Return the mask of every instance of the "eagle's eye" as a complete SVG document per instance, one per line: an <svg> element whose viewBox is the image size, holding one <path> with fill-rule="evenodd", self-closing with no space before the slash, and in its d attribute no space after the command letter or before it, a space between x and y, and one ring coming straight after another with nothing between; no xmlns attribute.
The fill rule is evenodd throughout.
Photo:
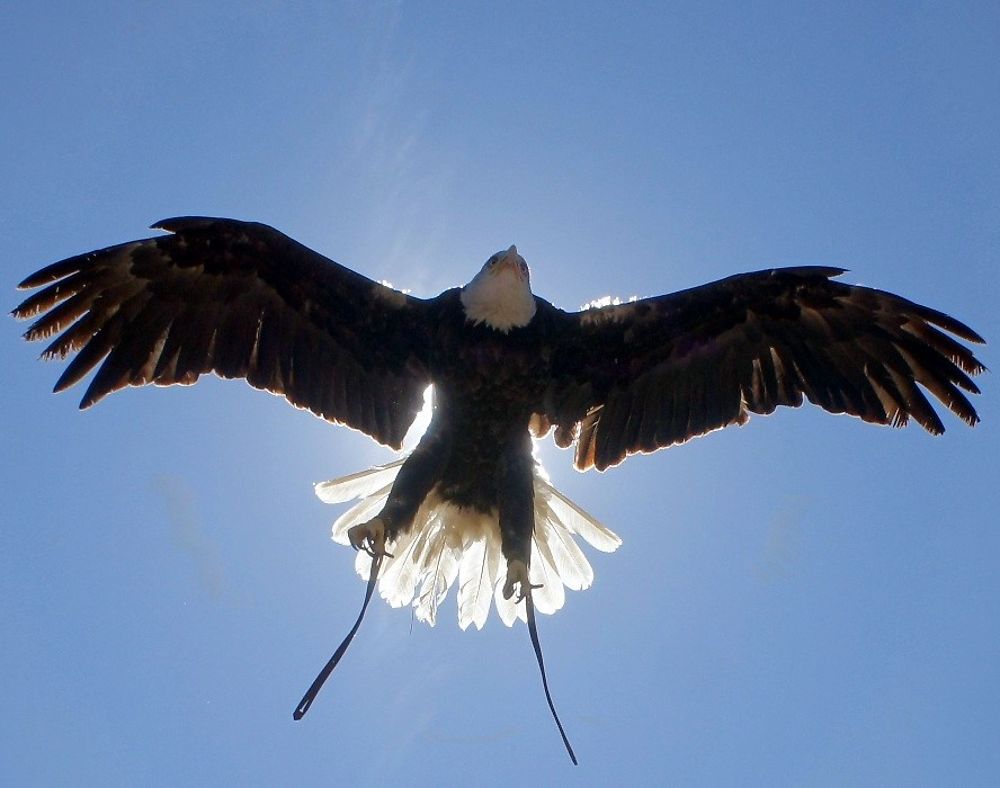
<svg viewBox="0 0 1000 788"><path fill-rule="evenodd" d="M528 276L529 270L527 264L523 260L518 262L520 272L525 276Z"/></svg>

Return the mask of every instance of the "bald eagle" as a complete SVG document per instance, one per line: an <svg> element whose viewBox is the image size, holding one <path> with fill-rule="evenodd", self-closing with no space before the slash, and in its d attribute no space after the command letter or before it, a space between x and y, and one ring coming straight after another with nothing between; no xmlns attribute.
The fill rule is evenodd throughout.
<svg viewBox="0 0 1000 788"><path fill-rule="evenodd" d="M353 428L396 450L421 409L426 388L433 386L432 417L416 448L397 462L317 486L317 493L327 501L362 500L335 524L335 536L355 547L368 586L358 621L294 712L301 718L358 629L376 582L391 604L415 604L418 616L433 624L438 604L458 577L460 624L482 626L494 601L504 622L526 619L553 717L533 611L551 612L562 604L562 587L585 588L593 577L574 535L605 551L615 549L619 538L550 486L532 455L532 440L552 432L558 447L574 447L575 468L605 470L633 454L651 452L807 399L830 412L851 414L872 423L903 427L911 417L933 435L945 428L921 387L970 426L979 418L964 392L979 393L971 377L985 368L956 338L982 344L978 333L950 316L884 291L836 282L842 268L807 266L745 273L672 294L567 313L531 292L528 266L515 247L494 254L468 284L426 300L410 296L339 265L268 226L228 219L184 217L153 225L167 234L105 248L52 264L23 280L20 288L41 288L14 310L16 318L38 318L24 336L33 341L55 336L43 358L74 356L54 387L61 392L97 368L80 404L83 409L124 386L190 384L208 371L276 394L328 421ZM576 760L556 716L566 749Z"/></svg>

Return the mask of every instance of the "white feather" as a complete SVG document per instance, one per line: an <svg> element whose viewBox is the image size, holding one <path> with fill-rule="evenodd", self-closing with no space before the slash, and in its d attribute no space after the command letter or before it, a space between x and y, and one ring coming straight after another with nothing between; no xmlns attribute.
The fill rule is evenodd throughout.
<svg viewBox="0 0 1000 788"><path fill-rule="evenodd" d="M593 572L588 561L568 530L555 524L560 522L549 507L548 502L539 496L536 500L536 538L546 546L553 556L552 561L565 585L573 590L582 590L587 588L593 583Z"/></svg>
<svg viewBox="0 0 1000 788"><path fill-rule="evenodd" d="M526 326L535 315L537 307L527 276L517 272L517 265L525 266L524 259L518 255L516 247L512 245L507 251L498 253L491 258L477 275L462 290L460 298L467 319L474 323L484 323L507 334L512 328Z"/></svg>
<svg viewBox="0 0 1000 788"><path fill-rule="evenodd" d="M346 545L350 543L347 533L351 526L365 522L378 514L388 497L391 488L391 484L383 487L362 500L347 511L336 520L332 528L332 537L334 541Z"/></svg>
<svg viewBox="0 0 1000 788"><path fill-rule="evenodd" d="M488 602L492 594L492 578L488 569L486 543L484 538L477 537L467 541L464 546L459 569L458 604L459 627L464 630L473 622L479 630L484 624L490 608ZM482 601L485 596L487 601L484 614Z"/></svg>
<svg viewBox="0 0 1000 788"><path fill-rule="evenodd" d="M534 538L532 542L532 551L529 572L529 580L533 586L539 586L532 591L535 606L539 613L552 614L563 607L565 600L565 591L563 583L551 561L551 556L544 541Z"/></svg>
<svg viewBox="0 0 1000 788"><path fill-rule="evenodd" d="M432 626L436 623L437 610L458 574L461 545L454 543L452 536L439 514L432 526L433 536L429 542L419 595L414 603L416 618Z"/></svg>
<svg viewBox="0 0 1000 788"><path fill-rule="evenodd" d="M401 607L409 604L413 597L419 580L418 563L414 556L420 552L428 535L427 529L413 529L402 535L392 546L392 558L387 558L384 564L379 584L381 596L393 607ZM366 553L360 550L356 562L356 570L363 579L368 579L372 558Z"/></svg>
<svg viewBox="0 0 1000 788"><path fill-rule="evenodd" d="M379 593L393 608L412 604L418 619L434 626L440 604L458 580L458 621L464 631L471 623L481 630L493 603L502 622L510 627L516 619L526 620L526 606L515 598L504 599L502 592L506 577L497 512L484 513L447 503L435 489L422 504L409 531L386 543L388 553L378 583ZM541 465L536 462L534 486L535 518L529 573L530 583L542 586L531 592L537 611L551 615L565 604L565 588L582 591L593 583L593 569L574 539L577 535L598 549L611 552L622 543L619 537L559 492L549 482ZM333 539L348 545L347 530L376 516L386 501L404 459L314 486L319 497L326 502L342 502L356 498L362 499L337 519L333 527ZM369 576L372 558L360 550L355 561L356 572L365 580Z"/></svg>
<svg viewBox="0 0 1000 788"><path fill-rule="evenodd" d="M603 552L614 552L622 543L621 538L560 492L545 479L536 474L535 487L537 495L540 486L554 515L569 533L579 535L593 547Z"/></svg>
<svg viewBox="0 0 1000 788"><path fill-rule="evenodd" d="M332 504L345 502L356 498L369 496L374 491L393 482L405 457L388 464L377 466L336 479L315 484L314 489L316 494L323 502Z"/></svg>

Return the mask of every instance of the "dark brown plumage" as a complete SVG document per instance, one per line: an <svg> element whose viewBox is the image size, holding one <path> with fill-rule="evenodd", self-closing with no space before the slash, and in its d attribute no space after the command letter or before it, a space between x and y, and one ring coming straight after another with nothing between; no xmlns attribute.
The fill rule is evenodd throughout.
<svg viewBox="0 0 1000 788"><path fill-rule="evenodd" d="M476 572L462 584L477 596L460 603L460 622L483 625L494 588L498 610L503 600L522 602L540 666L533 597L544 577L584 588L591 569L571 538L585 530L591 543L612 550L620 540L537 479L528 435L554 431L558 446L574 445L576 468L605 470L635 453L650 452L806 399L829 411L854 415L868 422L904 426L911 417L934 435L945 429L922 388L971 426L979 419L965 393L979 393L971 378L985 369L968 347L952 337L979 344L983 338L954 318L883 291L840 283L838 268L797 267L742 274L678 293L570 313L530 293L527 265L514 248L493 256L471 283L426 300L405 295L340 266L267 226L224 219L179 218L156 225L170 234L115 246L52 264L23 281L21 288L42 288L13 311L18 318L38 318L25 335L30 341L55 336L44 357L73 357L55 387L59 392L97 369L80 406L87 407L126 385L192 383L205 372L246 380L332 422L348 425L398 449L430 383L435 384L434 418L417 448L401 463L389 492L370 496L383 505L376 516L347 528L348 540L372 556L366 605L385 559L393 598L409 601L421 583L420 614L433 621L438 601L453 583L466 549ZM360 625L360 619L295 712L303 715ZM389 567L397 546L408 558ZM507 566L506 577L498 576L501 550ZM565 528L557 509L579 528Z"/></svg>
<svg viewBox="0 0 1000 788"><path fill-rule="evenodd" d="M290 402L332 422L347 424L396 449L422 404L422 392L431 380L424 361L429 332L421 301L370 280L327 259L263 224L199 218L176 218L154 225L172 234L111 247L55 263L24 279L19 288L45 287L13 311L21 319L43 314L24 336L33 341L62 332L42 354L47 358L61 358L77 353L56 384L56 392L70 387L100 365L80 405L85 408L126 385L192 383L209 371L226 378L245 378L252 386L285 396Z"/></svg>
<svg viewBox="0 0 1000 788"><path fill-rule="evenodd" d="M798 267L741 274L678 293L567 315L568 325L560 332L544 414L557 426L556 441L565 446L576 437L576 467L606 469L633 453L654 451L731 424L744 424L750 413L769 414L779 405L800 406L804 398L833 413L847 413L877 424L905 425L911 416L933 435L945 431L941 421L917 384L922 385L970 426L979 421L975 410L963 392L980 393L970 377L985 369L970 350L939 329L979 344L984 340L968 326L940 312L886 292L832 281L843 269L820 267Z"/></svg>
<svg viewBox="0 0 1000 788"><path fill-rule="evenodd" d="M633 453L653 451L784 405L800 406L803 397L831 412L852 414L870 422L903 426L911 416L932 434L945 428L917 384L924 387L969 425L979 419L964 392L979 393L970 377L984 370L969 349L943 332L980 344L982 337L954 318L886 292L832 281L843 269L802 266L743 274L673 294L567 314L536 298L548 369L543 398L533 405L537 424L556 427L556 442L565 447L576 439L576 467L606 469ZM54 388L68 388L99 367L80 404L86 408L125 385L192 383L205 372L247 380L252 386L274 392L330 421L347 424L396 449L420 406L422 391L435 377L430 365L441 299L421 300L388 288L325 258L263 224L201 218L177 218L154 225L171 234L119 245L52 264L22 281L20 288L44 287L13 311L19 319L42 315L24 336L32 341L60 334L42 354L48 358L75 355Z"/></svg>
<svg viewBox="0 0 1000 788"><path fill-rule="evenodd" d="M650 452L806 399L834 413L847 413L874 423L902 426L912 417L934 435L945 429L921 387L971 426L979 419L964 392L979 392L970 377L984 370L969 348L950 336L981 343L979 335L956 319L889 293L834 281L841 268L797 267L742 274L678 293L569 313L530 293L527 266L514 247L492 257L471 283L426 300L405 295L340 266L265 225L223 219L178 218L156 225L170 234L111 247L58 262L25 279L21 288L43 287L14 310L17 318L39 317L25 335L32 340L57 335L44 357L74 356L55 386L59 392L97 369L80 405L85 408L125 385L192 383L205 372L246 380L332 422L349 425L397 449L421 405L424 388L435 383L436 407L428 435L402 468L380 522L390 542L408 529L424 499L435 489L445 503L499 515L505 558L528 565L533 528L529 429L537 435L554 428L559 446L576 445L575 466L604 470L636 452Z"/></svg>

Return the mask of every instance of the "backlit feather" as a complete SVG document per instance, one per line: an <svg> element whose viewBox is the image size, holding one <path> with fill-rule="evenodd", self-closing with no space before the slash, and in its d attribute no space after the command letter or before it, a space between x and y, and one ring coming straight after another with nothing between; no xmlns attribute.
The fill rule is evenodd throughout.
<svg viewBox="0 0 1000 788"><path fill-rule="evenodd" d="M445 501L434 491L429 495L417 513L411 528L386 547L392 557L386 556L379 581L379 594L393 607L413 605L417 619L434 626L438 609L452 585L458 581L458 625L464 630L471 624L483 628L493 600L502 621L510 627L516 619L526 620L525 604L503 597L504 561L497 515L458 507ZM542 586L533 592L537 611L548 614L558 611L565 602L565 589L582 590L593 584L593 570L576 541L577 536L601 551L613 551L622 543L619 537L553 487L540 464L536 462L534 480L535 527L533 532L529 576L532 583ZM316 494L326 503L339 503L359 498L358 502L335 521L332 537L339 544L349 544L348 529L377 515L386 500L405 457L396 461L315 485ZM355 570L364 580L369 576L372 559L365 551L357 552Z"/></svg>

